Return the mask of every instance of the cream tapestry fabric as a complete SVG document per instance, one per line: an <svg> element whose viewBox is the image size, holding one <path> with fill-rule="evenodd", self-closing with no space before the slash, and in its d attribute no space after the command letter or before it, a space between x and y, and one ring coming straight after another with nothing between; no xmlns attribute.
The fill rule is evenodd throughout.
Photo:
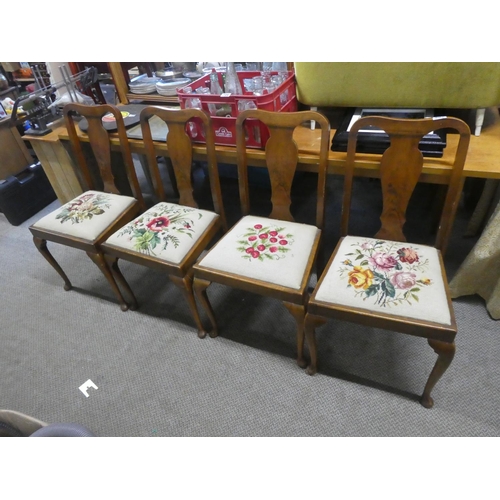
<svg viewBox="0 0 500 500"><path fill-rule="evenodd" d="M188 252L198 240L213 220L219 216L213 212L192 208L170 203L163 202L157 204L153 207L116 232L106 240L106 244L159 258L166 261L177 264L181 262Z"/></svg>
<svg viewBox="0 0 500 500"><path fill-rule="evenodd" d="M438 253L435 248L422 245L348 236L342 240L336 256L316 294L317 300L439 323L448 325L452 323L446 297L445 286L442 279Z"/></svg>
<svg viewBox="0 0 500 500"><path fill-rule="evenodd" d="M107 228L129 207L137 201L132 197L118 195L95 191L87 191L51 213L42 218L33 225L35 227L93 241Z"/></svg>
<svg viewBox="0 0 500 500"><path fill-rule="evenodd" d="M450 283L451 297L456 298L465 295L479 294L485 300L487 309L493 319L500 319L500 203L499 203L474 247L460 267Z"/></svg>
<svg viewBox="0 0 500 500"><path fill-rule="evenodd" d="M200 262L200 266L219 270L299 290L315 238L319 231L317 227L303 224L253 216L246 216L239 221Z"/></svg>

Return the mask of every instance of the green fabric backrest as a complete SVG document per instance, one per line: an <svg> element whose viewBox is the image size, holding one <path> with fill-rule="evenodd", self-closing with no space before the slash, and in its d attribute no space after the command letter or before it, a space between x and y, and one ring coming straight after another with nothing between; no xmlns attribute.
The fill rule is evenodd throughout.
<svg viewBox="0 0 500 500"><path fill-rule="evenodd" d="M500 63L492 62L399 62L395 63L373 62L352 63L348 62L294 62L297 87L297 97L300 103L310 106L371 107L465 108L484 108L500 104Z"/></svg>

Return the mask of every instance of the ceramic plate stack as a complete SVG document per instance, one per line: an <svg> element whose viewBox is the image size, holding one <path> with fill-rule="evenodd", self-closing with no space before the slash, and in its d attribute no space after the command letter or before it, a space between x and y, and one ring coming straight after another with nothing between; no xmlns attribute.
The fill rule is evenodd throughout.
<svg viewBox="0 0 500 500"><path fill-rule="evenodd" d="M176 78L166 81L160 81L156 83L156 90L160 95L167 96L173 96L177 95L177 89L186 85L192 81L188 78Z"/></svg>
<svg viewBox="0 0 500 500"><path fill-rule="evenodd" d="M160 78L154 77L144 77L130 83L129 86L131 93L138 94L148 94L152 93L156 91L156 85L160 80Z"/></svg>

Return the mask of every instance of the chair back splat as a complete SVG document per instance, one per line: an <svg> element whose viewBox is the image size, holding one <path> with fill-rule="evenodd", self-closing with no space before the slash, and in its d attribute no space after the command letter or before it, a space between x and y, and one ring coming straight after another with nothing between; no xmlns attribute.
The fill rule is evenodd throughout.
<svg viewBox="0 0 500 500"><path fill-rule="evenodd" d="M123 119L120 111L117 107L107 104L91 106L75 103L70 103L65 106L63 111L65 123L76 160L88 189L95 189L96 187L83 151L81 143L73 117L75 114L84 115L88 123L88 136L91 148L95 157L96 161L103 184L103 191L114 194L120 194L111 166L111 147L109 133L103 126L102 119L105 115L112 114L117 123L117 130L125 172L134 197L138 200L141 210L145 210L145 204L136 173Z"/></svg>
<svg viewBox="0 0 500 500"><path fill-rule="evenodd" d="M341 236L348 235L348 227L355 162L357 137L358 131L371 126L382 129L390 136L390 146L383 154L380 165L380 174L383 197L383 210L380 217L381 227L375 236L377 238L405 242L406 238L403 232L408 204L422 172L423 166L423 156L418 147L422 137L432 131L449 127L458 131L460 138L449 181L447 194L444 205L435 244L444 253L444 245L451 231L451 226L458 204L458 199L461 189L461 176L469 144L470 132L468 126L460 120L453 118L448 118L413 120L399 120L392 118L372 116L357 120L351 128L348 146L346 170L344 184L344 195L342 209Z"/></svg>
<svg viewBox="0 0 500 500"><path fill-rule="evenodd" d="M140 120L146 153L156 195L160 200L165 201L166 197L157 162L149 121L151 117L156 116L168 123L168 133L166 139L170 159L174 167L174 172L179 194L179 204L190 207L199 208L193 194L192 172L193 154L193 143L186 131L188 120L196 120L202 123L204 130L206 142L206 151L211 193L214 206L214 211L220 215L223 228L227 230L227 225L224 210L215 151L215 142L214 133L207 114L200 110L195 109L181 110L169 110L150 105L142 110Z"/></svg>
<svg viewBox="0 0 500 500"><path fill-rule="evenodd" d="M245 136L243 124L248 119L261 119L269 129L270 135L265 147L266 157L266 163L271 183L271 191L272 211L269 217L286 221L295 221L290 211L291 203L291 188L298 161L298 148L293 138L293 134L296 128L306 121L317 120L321 128L321 142L319 158L316 219L316 226L322 230L324 218L324 205L330 126L328 121L324 116L314 112L276 113L260 110L248 110L241 113L236 120L238 173L241 207L243 215L247 215L250 211L250 205L247 161L248 152L245 146Z"/></svg>

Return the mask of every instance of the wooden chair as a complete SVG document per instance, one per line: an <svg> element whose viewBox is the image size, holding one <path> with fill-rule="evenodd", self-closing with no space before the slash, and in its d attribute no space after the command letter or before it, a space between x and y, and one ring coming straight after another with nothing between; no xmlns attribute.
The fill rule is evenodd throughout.
<svg viewBox="0 0 500 500"><path fill-rule="evenodd" d="M54 211L40 219L29 228L33 235L34 243L45 259L50 263L63 279L65 290L70 290L73 286L65 273L47 248L48 241L84 250L90 258L101 270L110 284L124 311L128 309L128 305L116 284L112 275L105 262L100 245L112 233L135 217L139 211L145 208L144 202L136 175L121 112L115 106L107 105L88 106L71 102L64 107L63 113L70 140L83 181L87 186L88 190ZM107 131L103 128L102 120L105 115L113 116L117 124L124 170L134 197L121 195L117 187L112 169L110 139ZM98 172L91 171L72 117L76 113L88 120L88 137L98 168ZM97 185L99 175L102 186Z"/></svg>
<svg viewBox="0 0 500 500"><path fill-rule="evenodd" d="M420 401L425 408L432 407L431 391L450 364L454 356L457 329L442 257L457 207L462 185L461 173L465 162L470 136L469 127L459 119L449 118L414 120L402 120L380 117L367 117L357 121L353 126L349 137L341 223L341 237L309 301L305 325L311 360L306 372L312 375L317 372L317 350L314 329L332 318L426 338L439 357L429 377ZM444 128L451 129L460 134L434 247L407 243L403 231L408 203L422 171L423 157L418 148L419 141L428 132ZM391 138L391 145L382 156L380 167L383 202L380 229L374 238L348 236L348 227L357 133L369 125L385 130Z"/></svg>
<svg viewBox="0 0 500 500"><path fill-rule="evenodd" d="M196 109L182 110L169 110L153 106L148 106L142 110L140 120L148 163L150 167L156 195L161 201L110 236L102 246L103 251L116 279L127 292L136 308L137 301L130 287L118 267L118 259L122 259L160 271L168 273L170 280L182 289L198 329L198 335L201 339L207 335L199 315L192 287L192 265L221 229L227 229L219 180L215 149L214 135L210 117L204 112ZM198 120L204 128L206 142L208 169L214 211L199 209L193 195L192 172L193 155L192 142L185 130L191 120ZM168 125L168 133L166 139L170 159L174 169L178 191L180 195L179 204L166 202L165 192L159 170L149 120L152 118L160 118Z"/></svg>
<svg viewBox="0 0 500 500"><path fill-rule="evenodd" d="M213 328L212 337L217 336L215 316L207 296L207 287L214 282L281 300L297 322L297 363L305 368L303 354L304 332L303 327L309 279L318 251L324 215L324 199L330 128L328 120L320 113L307 111L282 113L259 110L249 110L241 113L236 120L238 173L241 207L243 216L232 228L194 267L194 284L195 292L212 323ZM293 131L308 120L315 120L321 128L321 140L318 167L316 225L296 223L290 211L291 201L291 188L298 160L298 149L293 139ZM271 183L272 212L269 217L249 215L250 208L244 124L247 119L258 119L269 128L270 137L265 147L267 167Z"/></svg>

